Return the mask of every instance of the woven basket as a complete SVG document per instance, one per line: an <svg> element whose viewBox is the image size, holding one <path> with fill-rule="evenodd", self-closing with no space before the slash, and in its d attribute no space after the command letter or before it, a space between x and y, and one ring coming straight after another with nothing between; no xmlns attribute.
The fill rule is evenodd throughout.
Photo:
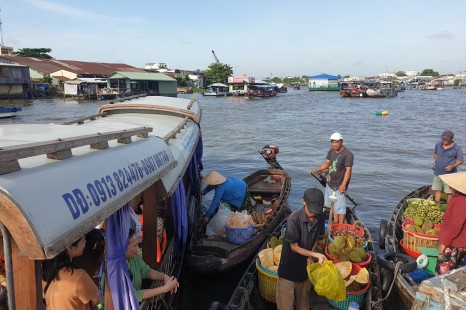
<svg viewBox="0 0 466 310"><path fill-rule="evenodd" d="M402 226L404 245L407 249L415 251L420 252L419 247L433 248L437 248L438 244L439 244L439 240L438 236L426 235L427 234L418 233L407 230L405 226L409 224L414 225L414 221L407 221L402 224ZM436 224L435 223L434 228L440 229L440 225Z"/></svg>
<svg viewBox="0 0 466 310"><path fill-rule="evenodd" d="M359 236L364 237L364 230L362 227L354 225L348 224L332 224L330 227L330 232L337 231L346 230L354 232L355 234Z"/></svg>
<svg viewBox="0 0 466 310"><path fill-rule="evenodd" d="M357 302L361 307L364 300L365 296L371 285L370 278L369 276L369 281L367 285L362 290L356 291L347 291L346 295L346 299L343 301L335 301L328 299L327 300L330 305L341 310L347 310L351 302ZM361 268L361 267L356 264L352 263L352 268L351 275L354 275L358 273Z"/></svg>
<svg viewBox="0 0 466 310"><path fill-rule="evenodd" d="M415 259L416 259L423 253L415 251L407 248L404 244L404 239L400 240L400 244L404 252L409 256Z"/></svg>
<svg viewBox="0 0 466 310"><path fill-rule="evenodd" d="M270 272L264 269L260 263L258 258L256 258L256 267L258 271L258 276L259 292L262 298L263 298L267 301L272 303L276 303L276 292L277 276Z"/></svg>
<svg viewBox="0 0 466 310"><path fill-rule="evenodd" d="M247 227L241 228L231 227L227 225L225 225L227 240L231 243L239 245L240 244L244 243L250 239L254 233L255 229L255 225L251 225Z"/></svg>

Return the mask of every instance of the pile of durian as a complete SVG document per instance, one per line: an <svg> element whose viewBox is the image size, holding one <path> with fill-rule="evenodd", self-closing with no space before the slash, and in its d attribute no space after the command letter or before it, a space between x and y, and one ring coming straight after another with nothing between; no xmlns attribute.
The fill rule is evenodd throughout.
<svg viewBox="0 0 466 310"><path fill-rule="evenodd" d="M360 246L357 247L355 238L352 236L347 236L341 235L335 237L333 241L328 246L328 254L334 258L341 261L349 261L355 263L361 263L367 261L368 255L366 251Z"/></svg>

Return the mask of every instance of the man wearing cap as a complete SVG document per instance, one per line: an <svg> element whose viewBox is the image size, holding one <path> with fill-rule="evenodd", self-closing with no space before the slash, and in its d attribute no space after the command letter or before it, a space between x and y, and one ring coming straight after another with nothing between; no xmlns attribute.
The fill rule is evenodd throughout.
<svg viewBox="0 0 466 310"><path fill-rule="evenodd" d="M443 223L440 229L438 251L439 249L439 256L437 261L436 270L437 274L444 274L464 264L466 253L466 172L441 174L439 178L449 186L453 194L447 206L443 219Z"/></svg>
<svg viewBox="0 0 466 310"><path fill-rule="evenodd" d="M276 300L278 310L305 309L309 309L309 299L311 288L311 284L308 278L306 267L308 263L312 263L311 258L316 258L322 265L326 257L322 254L313 251L318 239L319 234L324 230L324 219L322 213L324 201L324 197L322 191L316 188L309 188L305 192L301 201L304 206L291 214L288 218L282 251L278 271L278 278L276 288Z"/></svg>
<svg viewBox="0 0 466 310"><path fill-rule="evenodd" d="M335 132L330 136L331 148L327 154L325 162L318 168L310 171L311 174L323 171L328 169L327 179L324 197L325 197L325 206L329 208L332 207L329 197L335 192L337 199L333 205L334 223L338 223L343 224L345 220L346 208L346 193L351 177L354 155L343 144L343 138L340 132Z"/></svg>
<svg viewBox="0 0 466 310"><path fill-rule="evenodd" d="M220 201L227 203L235 210L242 210L250 201L246 199L247 185L243 180L224 176L216 171L210 171L201 181L202 183L208 185L204 190L200 192L201 195L205 195L212 190L215 190L215 194L212 200L209 208L204 217L205 222L208 222L219 206Z"/></svg>
<svg viewBox="0 0 466 310"><path fill-rule="evenodd" d="M457 167L461 165L464 161L461 147L453 141L454 135L453 131L444 131L441 136L442 141L437 142L434 149L434 158L435 162L434 167L434 177L432 185L432 190L435 192L434 197L437 202L440 202L442 189L447 195L447 202L449 202L451 198L451 192L448 185L439 178L440 175L458 172L457 171Z"/></svg>

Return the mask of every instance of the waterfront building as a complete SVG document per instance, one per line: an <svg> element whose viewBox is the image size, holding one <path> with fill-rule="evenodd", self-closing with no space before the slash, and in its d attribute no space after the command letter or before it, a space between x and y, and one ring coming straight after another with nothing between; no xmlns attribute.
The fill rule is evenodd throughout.
<svg viewBox="0 0 466 310"><path fill-rule="evenodd" d="M342 77L340 76L331 75L325 74L319 74L321 75L311 76L309 78L309 91L339 91L340 89L338 80Z"/></svg>

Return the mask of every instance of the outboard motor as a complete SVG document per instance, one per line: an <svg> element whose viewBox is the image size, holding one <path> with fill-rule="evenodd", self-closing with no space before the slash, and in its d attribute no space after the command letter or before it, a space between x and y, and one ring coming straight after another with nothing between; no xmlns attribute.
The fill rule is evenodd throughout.
<svg viewBox="0 0 466 310"><path fill-rule="evenodd" d="M262 148L259 151L259 152L267 162L270 166L276 169L280 169L283 170L283 169L276 159L276 154L280 153L279 152L279 147L273 144L269 144L271 145L266 145Z"/></svg>

